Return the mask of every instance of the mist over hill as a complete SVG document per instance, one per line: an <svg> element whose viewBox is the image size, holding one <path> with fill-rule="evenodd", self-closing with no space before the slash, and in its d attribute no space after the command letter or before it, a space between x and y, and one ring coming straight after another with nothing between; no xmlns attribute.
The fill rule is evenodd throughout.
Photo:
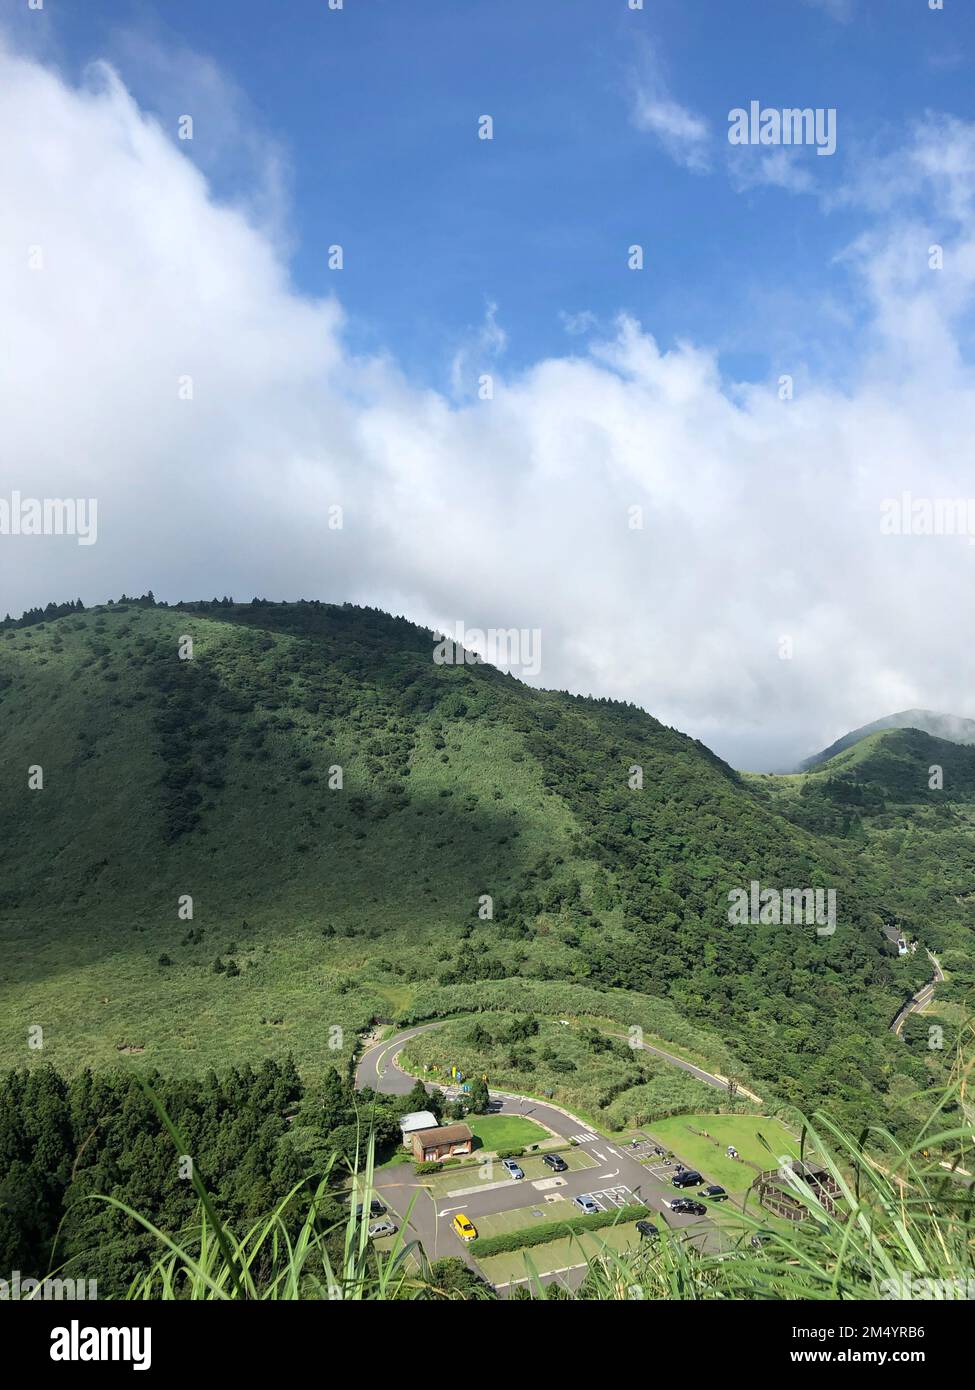
<svg viewBox="0 0 975 1390"><path fill-rule="evenodd" d="M911 709L889 715L847 733L826 748L802 761L797 770L806 771L826 762L864 737L882 730L913 728L938 738L962 744L975 744L975 720L958 716L920 709Z"/></svg>

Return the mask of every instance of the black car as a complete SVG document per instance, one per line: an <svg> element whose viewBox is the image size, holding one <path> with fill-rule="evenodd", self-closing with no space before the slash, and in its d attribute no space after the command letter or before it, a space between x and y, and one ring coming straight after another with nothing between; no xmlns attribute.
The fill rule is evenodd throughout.
<svg viewBox="0 0 975 1390"><path fill-rule="evenodd" d="M706 1208L703 1203L687 1198L676 1198L671 1201L670 1206L672 1211L679 1214L706 1215Z"/></svg>
<svg viewBox="0 0 975 1390"><path fill-rule="evenodd" d="M659 1237L659 1232L656 1226L652 1222L645 1220L640 1220L636 1222L636 1228L642 1239L655 1239Z"/></svg>
<svg viewBox="0 0 975 1390"><path fill-rule="evenodd" d="M674 1174L672 1178L672 1183L675 1187L682 1188L701 1185L704 1181L703 1176L695 1170L688 1169Z"/></svg>
<svg viewBox="0 0 975 1390"><path fill-rule="evenodd" d="M382 1202L377 1199L372 1199L370 1203L370 1216L373 1218L385 1215L387 1212L387 1208ZM361 1218L363 1211L363 1204L356 1205L356 1217Z"/></svg>
<svg viewBox="0 0 975 1390"><path fill-rule="evenodd" d="M556 1154L547 1154L543 1156L543 1163L556 1172L560 1173L568 1170L568 1165L560 1155Z"/></svg>
<svg viewBox="0 0 975 1390"><path fill-rule="evenodd" d="M701 1198L719 1201L727 1199L728 1195L726 1191L723 1187L713 1184L704 1188L698 1195Z"/></svg>

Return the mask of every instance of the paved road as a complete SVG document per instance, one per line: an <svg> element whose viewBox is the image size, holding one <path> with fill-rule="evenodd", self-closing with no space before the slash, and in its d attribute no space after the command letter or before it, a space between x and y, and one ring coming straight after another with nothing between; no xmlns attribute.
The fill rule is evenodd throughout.
<svg viewBox="0 0 975 1390"><path fill-rule="evenodd" d="M936 985L944 981L944 974L939 961L929 950L927 953L934 967L934 974L931 982L922 987L904 1006L900 1011L891 1026L892 1031L896 1034L900 1034L904 1024L911 1013L923 1010L932 1000Z"/></svg>
<svg viewBox="0 0 975 1390"><path fill-rule="evenodd" d="M658 1047L645 1043L639 1043L639 1048L648 1052L687 1072L703 1082L727 1092L730 1088L729 1080L717 1074L712 1074ZM762 1098L739 1084L738 1091L759 1104L763 1103ZM628 1040L627 1036L622 1034L613 1034L613 1036Z"/></svg>
<svg viewBox="0 0 975 1390"><path fill-rule="evenodd" d="M588 1156L589 1166L560 1175L560 1186L539 1188L530 1180L505 1179L496 1164L489 1182L479 1183L478 1172L470 1169L446 1170L456 1174L456 1189L476 1189L458 1196L433 1194L405 1163L376 1173L376 1187L386 1202L403 1220L412 1201L408 1225L424 1245L430 1260L457 1255L476 1268L465 1245L453 1234L451 1219L461 1209L477 1224L478 1216L523 1207L539 1208L553 1207L552 1217L567 1211L562 1202L546 1203L546 1195L556 1192L567 1201L582 1193L593 1193L599 1205L607 1207L631 1200L648 1205L656 1220L676 1228L695 1226L695 1236L710 1244L717 1234L714 1224L706 1219L672 1213L663 1204L678 1194L670 1182L673 1168L662 1164L650 1169L628 1154L625 1147L602 1138L578 1118L553 1105L492 1090L495 1113L524 1116L533 1119L567 1142L575 1139L574 1152ZM410 1037L439 1025L439 1021L409 1029L366 1050L356 1069L356 1085L392 1094L407 1094L417 1080L398 1067L396 1057ZM447 1089L428 1085L428 1091Z"/></svg>
<svg viewBox="0 0 975 1390"><path fill-rule="evenodd" d="M442 1026L442 1021L434 1021L408 1030L366 1051L357 1068L356 1085L359 1090L366 1086L389 1093L407 1094L412 1088L416 1078L408 1077L392 1064L396 1055L411 1038L434 1027ZM718 1074L713 1074L651 1044L640 1043L639 1048L683 1070L703 1082L723 1091L729 1090L729 1081ZM738 1090L758 1103L762 1103L761 1098L740 1085ZM612 1036L627 1039L625 1034L613 1034Z"/></svg>
<svg viewBox="0 0 975 1390"><path fill-rule="evenodd" d="M368 1088L388 1094L408 1094L415 1084L416 1078L407 1074L394 1064L393 1060L409 1040L421 1033L442 1025L442 1021L434 1021L402 1032L367 1049L357 1065L355 1083L357 1091Z"/></svg>

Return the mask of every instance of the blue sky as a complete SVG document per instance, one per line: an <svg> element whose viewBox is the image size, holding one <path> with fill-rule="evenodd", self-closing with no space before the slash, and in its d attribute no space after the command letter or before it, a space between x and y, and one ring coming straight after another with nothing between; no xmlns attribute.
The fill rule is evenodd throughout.
<svg viewBox="0 0 975 1390"><path fill-rule="evenodd" d="M240 91L242 120L278 145L289 169L288 259L297 287L312 295L337 292L349 316L349 343L364 350L389 349L416 381L443 386L458 347L478 333L491 304L507 340L502 357L508 370L576 347L565 325L589 314L604 326L620 311L632 312L664 346L684 337L716 345L729 378L763 379L793 346L796 318L824 314L824 294L855 310L845 271L831 260L857 231L857 213L822 205L864 154L896 145L908 119L930 107L968 112L975 10L955 0L934 14L923 0L692 0L650 0L640 12L620 0L349 0L332 12L323 0L207 0L183 6L136 0L87 0L80 6L47 0L45 12L64 62L78 70L93 57L113 57L130 91L168 127L198 103L194 68L177 77L181 54L209 58ZM741 190L729 169L747 169L755 151L729 151L727 112L753 99L772 106L836 107L839 145L833 158L798 150L797 162L816 190L798 195L767 184ZM633 121L634 94L650 82L710 125L710 171L693 173ZM221 143L217 159L206 119L198 119L191 154L227 196L239 192L254 171ZM837 366L846 328L821 345L805 332L806 352L821 370ZM170 57L166 75L132 41L136 34ZM646 248L643 273L627 270L625 249L636 241ZM345 270L328 271L325 248L335 241L345 246ZM487 112L496 120L493 142L476 140L476 119Z"/></svg>

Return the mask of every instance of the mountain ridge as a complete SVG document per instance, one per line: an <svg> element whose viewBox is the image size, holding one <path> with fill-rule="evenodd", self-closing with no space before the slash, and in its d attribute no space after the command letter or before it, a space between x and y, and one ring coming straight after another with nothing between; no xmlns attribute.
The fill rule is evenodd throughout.
<svg viewBox="0 0 975 1390"><path fill-rule="evenodd" d="M910 709L886 716L853 730L842 736L827 747L801 761L795 771L801 772L810 771L870 734L889 729L915 728L933 737L962 744L975 744L975 720L960 716L949 715L922 709Z"/></svg>

